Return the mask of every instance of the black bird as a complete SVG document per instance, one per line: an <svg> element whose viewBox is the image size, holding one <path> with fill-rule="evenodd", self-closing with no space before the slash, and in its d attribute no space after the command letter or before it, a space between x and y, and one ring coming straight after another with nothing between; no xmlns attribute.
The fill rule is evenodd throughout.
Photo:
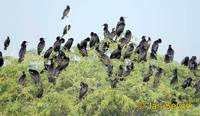
<svg viewBox="0 0 200 116"><path fill-rule="evenodd" d="M88 56L87 49L87 44L90 40L90 38L88 37L82 41L81 41L80 45L78 42L77 46L79 50L79 51L83 57L86 56Z"/></svg>
<svg viewBox="0 0 200 116"><path fill-rule="evenodd" d="M90 38L88 36L87 38L80 42L80 46L86 49L87 47L87 45L90 40Z"/></svg>
<svg viewBox="0 0 200 116"><path fill-rule="evenodd" d="M101 26L104 26L103 30L104 32L104 39L111 39L110 36L111 33L110 32L108 28L108 24L106 23Z"/></svg>
<svg viewBox="0 0 200 116"><path fill-rule="evenodd" d="M97 43L98 45L100 41L98 35L96 33L92 32L91 31L90 37L91 35L90 43L89 41L90 48L91 48L97 45Z"/></svg>
<svg viewBox="0 0 200 116"><path fill-rule="evenodd" d="M88 56L87 49L86 48L82 46L78 43L77 46L79 50L80 53L83 57Z"/></svg>
<svg viewBox="0 0 200 116"><path fill-rule="evenodd" d="M123 74L124 77L129 76L131 72L134 68L134 64L132 63L131 63L127 65L125 70Z"/></svg>
<svg viewBox="0 0 200 116"><path fill-rule="evenodd" d="M64 8L62 19L61 17L62 21L65 17L69 17L67 15L69 14L70 10L70 6L68 5L67 5L65 10Z"/></svg>
<svg viewBox="0 0 200 116"><path fill-rule="evenodd" d="M22 62L24 58L26 53L26 49L27 45L26 46L27 42L28 41L23 41L21 45L21 47L19 53L19 57L18 62Z"/></svg>
<svg viewBox="0 0 200 116"><path fill-rule="evenodd" d="M0 53L0 66L1 68L4 64L4 61L3 56L1 50Z"/></svg>
<svg viewBox="0 0 200 116"><path fill-rule="evenodd" d="M190 77L188 78L183 82L182 87L184 89L191 86L192 80L192 78Z"/></svg>
<svg viewBox="0 0 200 116"><path fill-rule="evenodd" d="M62 57L64 58L60 61L61 62L57 64L59 65L55 68L56 74L56 75L60 74L60 72L64 70L69 64L70 60L69 57L65 56Z"/></svg>
<svg viewBox="0 0 200 116"><path fill-rule="evenodd" d="M42 86L43 85L39 85L39 86L35 94L37 98L39 98L43 97L43 94L44 90Z"/></svg>
<svg viewBox="0 0 200 116"><path fill-rule="evenodd" d="M189 60L190 60L188 56L186 56L181 62L182 65L187 66L188 66L189 62Z"/></svg>
<svg viewBox="0 0 200 116"><path fill-rule="evenodd" d="M55 62L54 64L53 59L50 59L50 65L47 65L46 68L48 72L48 81L51 83L55 83L56 80L55 75L56 71L55 70Z"/></svg>
<svg viewBox="0 0 200 116"><path fill-rule="evenodd" d="M40 75L38 71L33 69L29 69L29 72L34 83L36 84L40 82Z"/></svg>
<svg viewBox="0 0 200 116"><path fill-rule="evenodd" d="M147 74L144 75L144 76L143 82L147 82L151 79L150 78L153 74L153 72L152 65L149 65L149 69Z"/></svg>
<svg viewBox="0 0 200 116"><path fill-rule="evenodd" d="M113 71L113 65L109 64L107 66L107 71L108 77L112 77Z"/></svg>
<svg viewBox="0 0 200 116"><path fill-rule="evenodd" d="M169 47L167 51L167 54L166 54L164 59L165 63L169 63L173 61L174 55L174 51L171 46L170 44Z"/></svg>
<svg viewBox="0 0 200 116"><path fill-rule="evenodd" d="M193 71L197 70L198 66L196 59L197 61L197 57L196 56L192 56L190 60L189 61L188 68Z"/></svg>
<svg viewBox="0 0 200 116"><path fill-rule="evenodd" d="M26 80L26 75L24 71L23 72L23 73L19 79L19 81L18 79L19 84L24 85Z"/></svg>
<svg viewBox="0 0 200 116"><path fill-rule="evenodd" d="M197 95L200 91L200 80L196 82L194 86L195 90L196 88L195 95Z"/></svg>
<svg viewBox="0 0 200 116"><path fill-rule="evenodd" d="M10 39L8 35L6 39L4 42L4 50L8 50L7 49L10 43Z"/></svg>
<svg viewBox="0 0 200 116"><path fill-rule="evenodd" d="M113 39L116 35L115 27L114 29L113 27L109 37L111 41L112 43L113 41Z"/></svg>
<svg viewBox="0 0 200 116"><path fill-rule="evenodd" d="M104 42L102 48L102 52L104 53L109 49L110 43L108 42Z"/></svg>
<svg viewBox="0 0 200 116"><path fill-rule="evenodd" d="M139 54L142 48L144 48L144 46L146 42L146 36L142 36L141 39L140 43L139 44L136 48L135 52Z"/></svg>
<svg viewBox="0 0 200 116"><path fill-rule="evenodd" d="M121 57L121 52L122 48L121 45L118 44L118 48L113 51L110 56L111 59L120 59Z"/></svg>
<svg viewBox="0 0 200 116"><path fill-rule="evenodd" d="M148 40L147 40L145 45L144 45L147 52L149 50L151 43L151 39L152 38L148 37Z"/></svg>
<svg viewBox="0 0 200 116"><path fill-rule="evenodd" d="M45 52L44 57L44 58L48 59L51 54L53 50L53 47L51 47Z"/></svg>
<svg viewBox="0 0 200 116"><path fill-rule="evenodd" d="M87 92L88 90L88 85L86 83L82 82L80 84L81 89L80 87L79 98L81 100Z"/></svg>
<svg viewBox="0 0 200 116"><path fill-rule="evenodd" d="M111 88L116 88L118 81L116 77L114 80L111 80Z"/></svg>
<svg viewBox="0 0 200 116"><path fill-rule="evenodd" d="M170 80L170 85L174 85L178 83L178 78L177 69L178 68L174 69L173 73L173 77L171 81Z"/></svg>
<svg viewBox="0 0 200 116"><path fill-rule="evenodd" d="M162 40L160 39L157 40L153 42L155 43L152 44L150 58L153 59L157 59L156 55L157 53L158 48L160 43L162 43Z"/></svg>
<svg viewBox="0 0 200 116"><path fill-rule="evenodd" d="M163 40L159 39L155 41L154 42L152 45L151 52L155 54L156 54L160 43L162 43L162 41Z"/></svg>
<svg viewBox="0 0 200 116"><path fill-rule="evenodd" d="M39 56L43 50L45 46L45 42L44 38L40 38L40 42L38 43L37 50Z"/></svg>
<svg viewBox="0 0 200 116"><path fill-rule="evenodd" d="M62 38L58 36L56 39L56 40L53 46L54 51L57 52L60 50L61 44L65 42L65 39Z"/></svg>
<svg viewBox="0 0 200 116"><path fill-rule="evenodd" d="M116 34L117 36L115 40L117 40L118 37L120 37L124 30L125 26L125 22L124 17L120 17L120 18L115 29L116 29L115 32L116 30Z"/></svg>
<svg viewBox="0 0 200 116"><path fill-rule="evenodd" d="M131 40L132 36L132 32L130 30L126 30L124 38L125 38L125 44L128 44Z"/></svg>
<svg viewBox="0 0 200 116"><path fill-rule="evenodd" d="M126 59L130 59L131 56L134 50L134 44L132 43L130 43L127 49L124 54L123 58Z"/></svg>
<svg viewBox="0 0 200 116"><path fill-rule="evenodd" d="M67 42L65 44L63 48L65 50L71 51L70 50L70 49L73 43L74 39L73 38L69 38Z"/></svg>
<svg viewBox="0 0 200 116"><path fill-rule="evenodd" d="M124 72L124 69L122 65L119 65L119 70L118 68L117 76L122 77Z"/></svg>
<svg viewBox="0 0 200 116"><path fill-rule="evenodd" d="M63 30L63 34L62 37L64 37L68 32L71 28L71 25L66 25Z"/></svg>
<svg viewBox="0 0 200 116"><path fill-rule="evenodd" d="M147 61L147 52L143 46L140 50L137 61L139 62L146 61Z"/></svg>
<svg viewBox="0 0 200 116"><path fill-rule="evenodd" d="M161 68L160 67L155 75L155 78L153 84L154 89L155 88L158 87L159 81L160 83L160 78L161 78L163 73L163 69Z"/></svg>

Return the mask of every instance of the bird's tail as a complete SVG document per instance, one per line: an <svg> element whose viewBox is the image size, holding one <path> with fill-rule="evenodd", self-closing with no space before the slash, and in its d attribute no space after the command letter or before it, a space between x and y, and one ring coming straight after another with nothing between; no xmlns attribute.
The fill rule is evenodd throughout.
<svg viewBox="0 0 200 116"><path fill-rule="evenodd" d="M7 50L7 47L4 47L4 50Z"/></svg>

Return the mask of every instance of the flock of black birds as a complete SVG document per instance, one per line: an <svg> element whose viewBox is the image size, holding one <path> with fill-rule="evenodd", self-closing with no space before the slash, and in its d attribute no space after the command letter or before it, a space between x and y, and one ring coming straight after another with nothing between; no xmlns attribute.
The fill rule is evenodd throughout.
<svg viewBox="0 0 200 116"><path fill-rule="evenodd" d="M90 37L88 37L76 45L80 53L84 57L88 57L88 48L94 48L97 53L100 60L105 66L107 71L107 74L110 79L112 88L116 87L118 82L124 80L132 72L135 67L133 61L132 63L131 57L134 52L138 55L137 59L133 59L139 63L146 62L147 58L148 51L151 45L150 60L157 60L157 53L159 46L162 42L160 38L151 44L151 38L146 36L142 36L140 43L135 48L135 44L131 42L132 37L132 33L130 30L126 30L124 35L123 33L125 28L125 18L121 16L116 26L116 27L109 31L107 23L103 24L104 38L108 40L100 44L99 36L95 33L91 31ZM65 44L65 40L63 37L67 34L71 27L71 25L66 25L63 31L63 35L57 37L55 42L54 42L53 46L49 47L45 52L43 56L45 60L44 65L44 69L40 72L34 69L29 69L29 72L34 83L36 84L41 83L40 74L47 70L48 76L48 82L55 84L57 76L69 65L70 59L69 57L65 55L65 51L69 52L73 44L74 40L73 38L69 38ZM144 75L143 82L145 83L149 81L151 76L153 76L153 68L156 68L157 70L153 84L153 87L156 88L157 87L162 76L164 71L162 68L156 67L152 65L149 65L149 69ZM196 56L192 56L191 58L185 57L181 63L183 65L188 67L192 71L196 71L200 63L198 65ZM114 75L118 77L113 80L109 77L113 77L113 66L111 62L112 59L116 59L120 60L121 58L125 59L129 61L126 66L120 65L116 74ZM174 58L174 50L170 44L167 52L164 56L164 63L171 63ZM18 61L20 64L24 60L27 49L27 41L23 41L19 53L19 57ZM88 90L88 84L81 81L80 88L79 99L82 99ZM43 51L45 47L45 38L40 38L37 48L37 54L40 56ZM192 81L192 77L188 77L182 84L182 88L184 89L191 86ZM173 85L178 82L177 69L174 69L173 73L173 77L169 84ZM109 57L106 53L109 49L110 43L117 43L117 48L113 51ZM22 86L26 80L26 74L24 70L21 76L18 81ZM70 7L68 4L65 10L64 9L63 15L61 19L64 20L68 15L70 11ZM200 80L195 83L194 87L196 90L195 94L200 93ZM7 37L4 43L4 51L8 48L10 43L10 39L11 38ZM4 63L2 52L0 52L0 67L2 67ZM38 98L42 97L43 93L43 89L40 89L37 95ZM121 54L123 49L125 49L125 54Z"/></svg>

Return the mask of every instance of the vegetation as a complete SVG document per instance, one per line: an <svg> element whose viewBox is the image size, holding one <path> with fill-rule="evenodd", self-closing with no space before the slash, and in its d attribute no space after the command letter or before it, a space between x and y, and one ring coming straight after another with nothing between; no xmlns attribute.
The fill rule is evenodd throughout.
<svg viewBox="0 0 200 116"><path fill-rule="evenodd" d="M176 62L165 64L163 58L159 56L158 60L152 60L148 59L147 62L142 63L138 63L133 60L135 67L129 76L123 81L119 81L116 88L111 88L110 81L107 75L106 69L98 57L97 53L94 49L90 49L87 57L81 57L76 48L75 48L70 52L65 52L70 58L70 65L57 77L56 84L52 84L48 82L47 71L40 75L41 76L42 84L34 84L28 72L29 67L34 68L40 71L43 69L43 64L44 60L42 56L38 56L36 50L31 50L27 52L25 59L21 64L17 62L17 59L13 57L4 57L6 64L0 70L0 115L23 116L23 115L46 116L44 115L57 116L67 115L76 116L111 116L109 115L118 116L152 115L154 115L193 116L200 114L200 98L198 95L194 95L195 90L193 86L196 81L200 79L199 77L194 75L187 67L181 65ZM148 83L143 83L143 76L148 70L149 63L151 64L164 69L164 74L157 89L153 89L152 86L154 78L154 75L150 79ZM159 108L152 109L149 104L152 103L158 103L159 100L169 104L172 98L176 98L178 103L191 103L193 108L173 108L169 107L169 109L163 108L159 109ZM78 95L79 97L80 82L88 83L89 90L82 100L79 100ZM192 86L182 90L181 86L183 82L188 76L192 76L193 79ZM178 84L174 86L169 85L172 78L173 71L176 67L178 70ZM112 64L114 65L114 73L116 73L120 64L125 65L125 63L122 58L121 60L112 60ZM25 71L27 76L25 85L20 85L18 82L19 77L22 75L22 71ZM39 89L43 88L44 92L42 98L37 98L36 95ZM116 49L116 45L114 42L111 47ZM133 54L132 59L138 56ZM196 75L200 74L199 68ZM144 103L144 107L140 107L142 103ZM154 74L157 73L154 69Z"/></svg>

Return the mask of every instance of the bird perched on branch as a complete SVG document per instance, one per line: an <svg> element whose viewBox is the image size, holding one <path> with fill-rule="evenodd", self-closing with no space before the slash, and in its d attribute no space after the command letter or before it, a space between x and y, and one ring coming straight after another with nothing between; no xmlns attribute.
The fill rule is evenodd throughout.
<svg viewBox="0 0 200 116"><path fill-rule="evenodd" d="M19 57L18 61L19 63L23 61L24 58L26 53L26 49L27 45L26 46L27 42L28 41L23 41L21 45L21 47L19 53Z"/></svg>
<svg viewBox="0 0 200 116"><path fill-rule="evenodd" d="M64 39L59 36L55 39L57 40L54 42L53 49L56 53L57 52L60 50L61 44L65 42L65 39Z"/></svg>
<svg viewBox="0 0 200 116"><path fill-rule="evenodd" d="M153 74L153 72L152 65L149 65L149 68L147 74L144 75L144 76L143 82L147 82L151 79L150 78Z"/></svg>
<svg viewBox="0 0 200 116"><path fill-rule="evenodd" d="M67 18L70 11L70 7L71 6L67 5L63 12L63 15L61 19L63 20L66 16Z"/></svg>
<svg viewBox="0 0 200 116"><path fill-rule="evenodd" d="M116 31L116 37L115 42L119 36L120 37L124 30L125 26L125 21L124 17L120 17L120 18L117 24L115 30L116 28L115 33Z"/></svg>
<svg viewBox="0 0 200 116"><path fill-rule="evenodd" d="M118 44L118 48L113 51L110 56L111 59L120 59L121 57L121 52L122 48L120 44Z"/></svg>
<svg viewBox="0 0 200 116"><path fill-rule="evenodd" d="M70 51L70 49L72 46L74 39L73 38L69 38L67 42L65 44L63 48L65 50Z"/></svg>
<svg viewBox="0 0 200 116"><path fill-rule="evenodd" d="M45 46L45 42L44 38L40 38L40 42L38 43L37 50L39 56L43 50Z"/></svg>
<svg viewBox="0 0 200 116"><path fill-rule="evenodd" d="M88 90L88 85L86 83L82 82L80 84L81 89L80 87L79 98L80 100L84 97Z"/></svg>
<svg viewBox="0 0 200 116"><path fill-rule="evenodd" d="M181 61L181 65L188 66L189 62L189 60L190 60L188 56L187 56Z"/></svg>
<svg viewBox="0 0 200 116"><path fill-rule="evenodd" d="M53 50L53 47L49 47L49 49L45 52L44 57L44 58L48 59L50 56Z"/></svg>
<svg viewBox="0 0 200 116"><path fill-rule="evenodd" d="M71 25L66 25L63 30L63 34L62 37L63 37L68 33L71 28Z"/></svg>
<svg viewBox="0 0 200 116"><path fill-rule="evenodd" d="M178 83L178 76L177 72L179 71L176 69L178 68L174 69L173 73L173 77L171 81L170 82L171 85L174 85Z"/></svg>
<svg viewBox="0 0 200 116"><path fill-rule="evenodd" d="M38 71L33 69L29 69L29 72L34 83L37 84L40 82L40 75Z"/></svg>
<svg viewBox="0 0 200 116"><path fill-rule="evenodd" d="M0 53L0 66L1 68L4 64L4 61L3 56L1 50Z"/></svg>
<svg viewBox="0 0 200 116"><path fill-rule="evenodd" d="M164 59L165 63L169 63L173 61L174 57L174 51L171 46L170 44Z"/></svg>
<svg viewBox="0 0 200 116"><path fill-rule="evenodd" d="M26 80L26 75L24 71L23 72L23 73L19 79L19 81L18 79L19 84L24 85L24 84Z"/></svg>
<svg viewBox="0 0 200 116"><path fill-rule="evenodd" d="M4 50L8 50L7 49L10 44L10 37L8 35L6 39L4 42Z"/></svg>

